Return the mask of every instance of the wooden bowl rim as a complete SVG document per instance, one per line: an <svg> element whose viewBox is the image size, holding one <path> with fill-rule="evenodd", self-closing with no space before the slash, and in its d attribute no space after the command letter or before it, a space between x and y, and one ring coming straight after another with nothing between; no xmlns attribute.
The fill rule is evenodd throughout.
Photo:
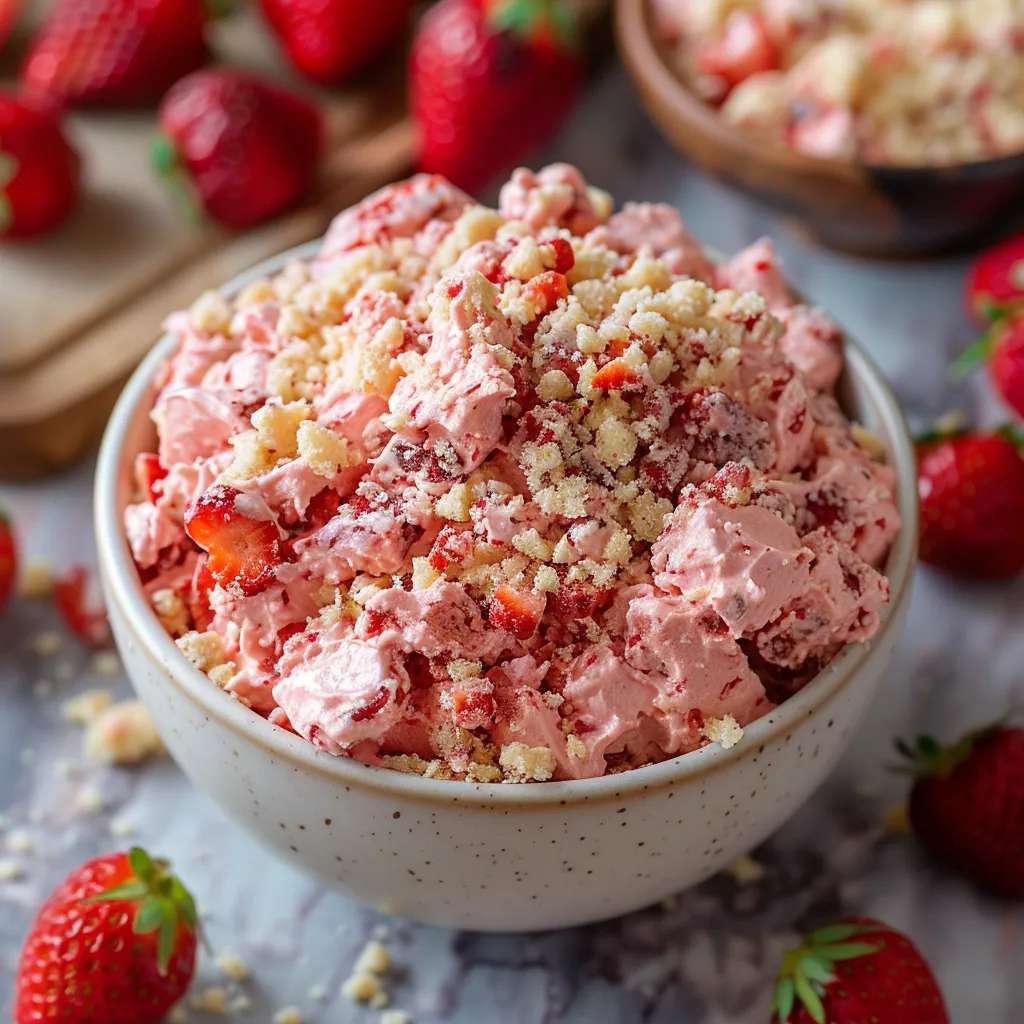
<svg viewBox="0 0 1024 1024"><path fill-rule="evenodd" d="M683 122L698 129L735 153L738 158L770 165L782 172L816 175L826 174L856 182L862 181L863 172L874 175L955 175L961 171L992 165L1024 161L1024 150L984 159L951 164L877 164L829 159L807 155L726 123L712 107L700 100L667 63L649 28L650 0L614 0L616 32L621 54L632 76L660 96Z"/></svg>

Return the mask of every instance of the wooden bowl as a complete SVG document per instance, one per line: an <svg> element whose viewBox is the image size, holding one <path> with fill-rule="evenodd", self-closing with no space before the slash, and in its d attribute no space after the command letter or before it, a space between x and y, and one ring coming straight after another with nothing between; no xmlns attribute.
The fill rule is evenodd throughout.
<svg viewBox="0 0 1024 1024"><path fill-rule="evenodd" d="M675 145L700 167L748 193L795 220L824 246L866 254L893 257L932 254L965 246L1003 222L1024 195L1024 153L964 165L908 167L860 165L811 157L770 143L722 121L716 111L701 101L676 75L653 32L648 0L616 0L616 30L621 56L649 113Z"/></svg>

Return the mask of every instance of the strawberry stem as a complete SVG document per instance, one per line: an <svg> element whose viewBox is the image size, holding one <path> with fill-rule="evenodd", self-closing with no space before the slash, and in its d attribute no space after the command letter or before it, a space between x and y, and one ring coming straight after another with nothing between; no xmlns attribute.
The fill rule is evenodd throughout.
<svg viewBox="0 0 1024 1024"><path fill-rule="evenodd" d="M157 966L162 977L166 975L182 927L195 932L199 930L198 918L193 898L177 877L170 873L170 863L160 859L154 860L141 848L135 847L126 855L133 874L127 881L88 899L86 903L126 901L139 904L132 923L134 934L142 935L157 932Z"/></svg>
<svg viewBox="0 0 1024 1024"><path fill-rule="evenodd" d="M564 49L576 49L579 43L579 35L576 15L563 0L493 0L488 11L488 23L495 32L510 32L526 43L554 42Z"/></svg>
<svg viewBox="0 0 1024 1024"><path fill-rule="evenodd" d="M187 173L180 161L174 141L163 135L158 135L153 138L150 147L151 160L155 169L168 188L177 203L183 210L194 225L201 226L204 221L200 206L196 201Z"/></svg>
<svg viewBox="0 0 1024 1024"><path fill-rule="evenodd" d="M961 380L987 360L991 354L995 343L992 330L989 330L970 345L954 360L950 367L949 374L952 380Z"/></svg>
<svg viewBox="0 0 1024 1024"><path fill-rule="evenodd" d="M905 761L890 767L893 772L909 775L915 779L938 778L947 778L959 764L967 758L978 743L1005 724L1006 716L995 722L966 733L953 743L946 746L939 744L933 737L924 734L917 736L913 744L898 737L894 742L895 749Z"/></svg>

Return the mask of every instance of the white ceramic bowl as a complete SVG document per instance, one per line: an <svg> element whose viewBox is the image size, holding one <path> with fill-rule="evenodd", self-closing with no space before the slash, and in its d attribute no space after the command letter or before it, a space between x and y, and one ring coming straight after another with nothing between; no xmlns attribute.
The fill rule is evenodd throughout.
<svg viewBox="0 0 1024 1024"><path fill-rule="evenodd" d="M569 926L615 916L656 902L710 876L769 836L807 799L834 767L878 689L903 623L916 547L916 476L913 451L898 404L876 368L859 347L850 342L841 396L846 410L881 438L899 475L899 509L905 523L887 562L892 598L873 641L849 647L796 696L750 726L732 749L710 746L656 765L603 778L527 785L487 785L424 779L324 754L293 734L276 728L215 687L182 656L148 607L123 533L122 513L131 496L133 456L154 446L155 433L148 415L154 396L153 375L175 347L173 337L163 337L130 380L112 414L99 458L94 498L99 560L113 631L129 675L181 769L251 833L296 867L374 908L440 925L487 930L533 930ZM314 244L271 259L224 286L226 294L316 249Z"/></svg>

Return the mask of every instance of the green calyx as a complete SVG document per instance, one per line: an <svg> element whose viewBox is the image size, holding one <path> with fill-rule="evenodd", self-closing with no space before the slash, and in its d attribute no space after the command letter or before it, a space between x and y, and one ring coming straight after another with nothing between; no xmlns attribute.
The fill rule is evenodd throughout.
<svg viewBox="0 0 1024 1024"><path fill-rule="evenodd" d="M194 900L176 876L170 873L169 864L162 860L154 860L141 848L136 847L129 850L128 857L134 876L128 881L88 899L87 903L127 901L138 904L133 923L133 933L140 935L157 933L158 971L165 977L182 926L194 932L198 930L198 919Z"/></svg>
<svg viewBox="0 0 1024 1024"><path fill-rule="evenodd" d="M817 1024L827 1024L823 1000L827 986L835 977L835 965L841 961L856 959L876 953L882 948L881 944L855 940L879 930L877 926L847 922L837 922L810 932L799 945L786 954L777 977L772 1008L779 1024L788 1024L798 1002Z"/></svg>
<svg viewBox="0 0 1024 1024"><path fill-rule="evenodd" d="M954 380L962 380L978 367L988 360L995 346L994 327L979 337L970 345L954 360L949 369L949 375Z"/></svg>
<svg viewBox="0 0 1024 1024"><path fill-rule="evenodd" d="M579 29L576 16L566 0L490 0L487 12L487 22L495 32L510 32L518 38L528 43L552 43L561 49L575 49L579 42Z"/></svg>
<svg viewBox="0 0 1024 1024"><path fill-rule="evenodd" d="M977 745L1005 726L1010 715L1009 714L994 722L966 733L953 743L944 746L927 734L918 735L912 744L899 737L893 745L904 760L892 766L891 770L900 774L909 775L916 780L935 778L946 779L958 765L965 761Z"/></svg>
<svg viewBox="0 0 1024 1024"><path fill-rule="evenodd" d="M198 226L202 224L204 219L194 193L187 171L180 161L177 149L173 141L165 135L157 135L152 140L150 146L151 161L154 168L178 204L184 211L192 223Z"/></svg>

